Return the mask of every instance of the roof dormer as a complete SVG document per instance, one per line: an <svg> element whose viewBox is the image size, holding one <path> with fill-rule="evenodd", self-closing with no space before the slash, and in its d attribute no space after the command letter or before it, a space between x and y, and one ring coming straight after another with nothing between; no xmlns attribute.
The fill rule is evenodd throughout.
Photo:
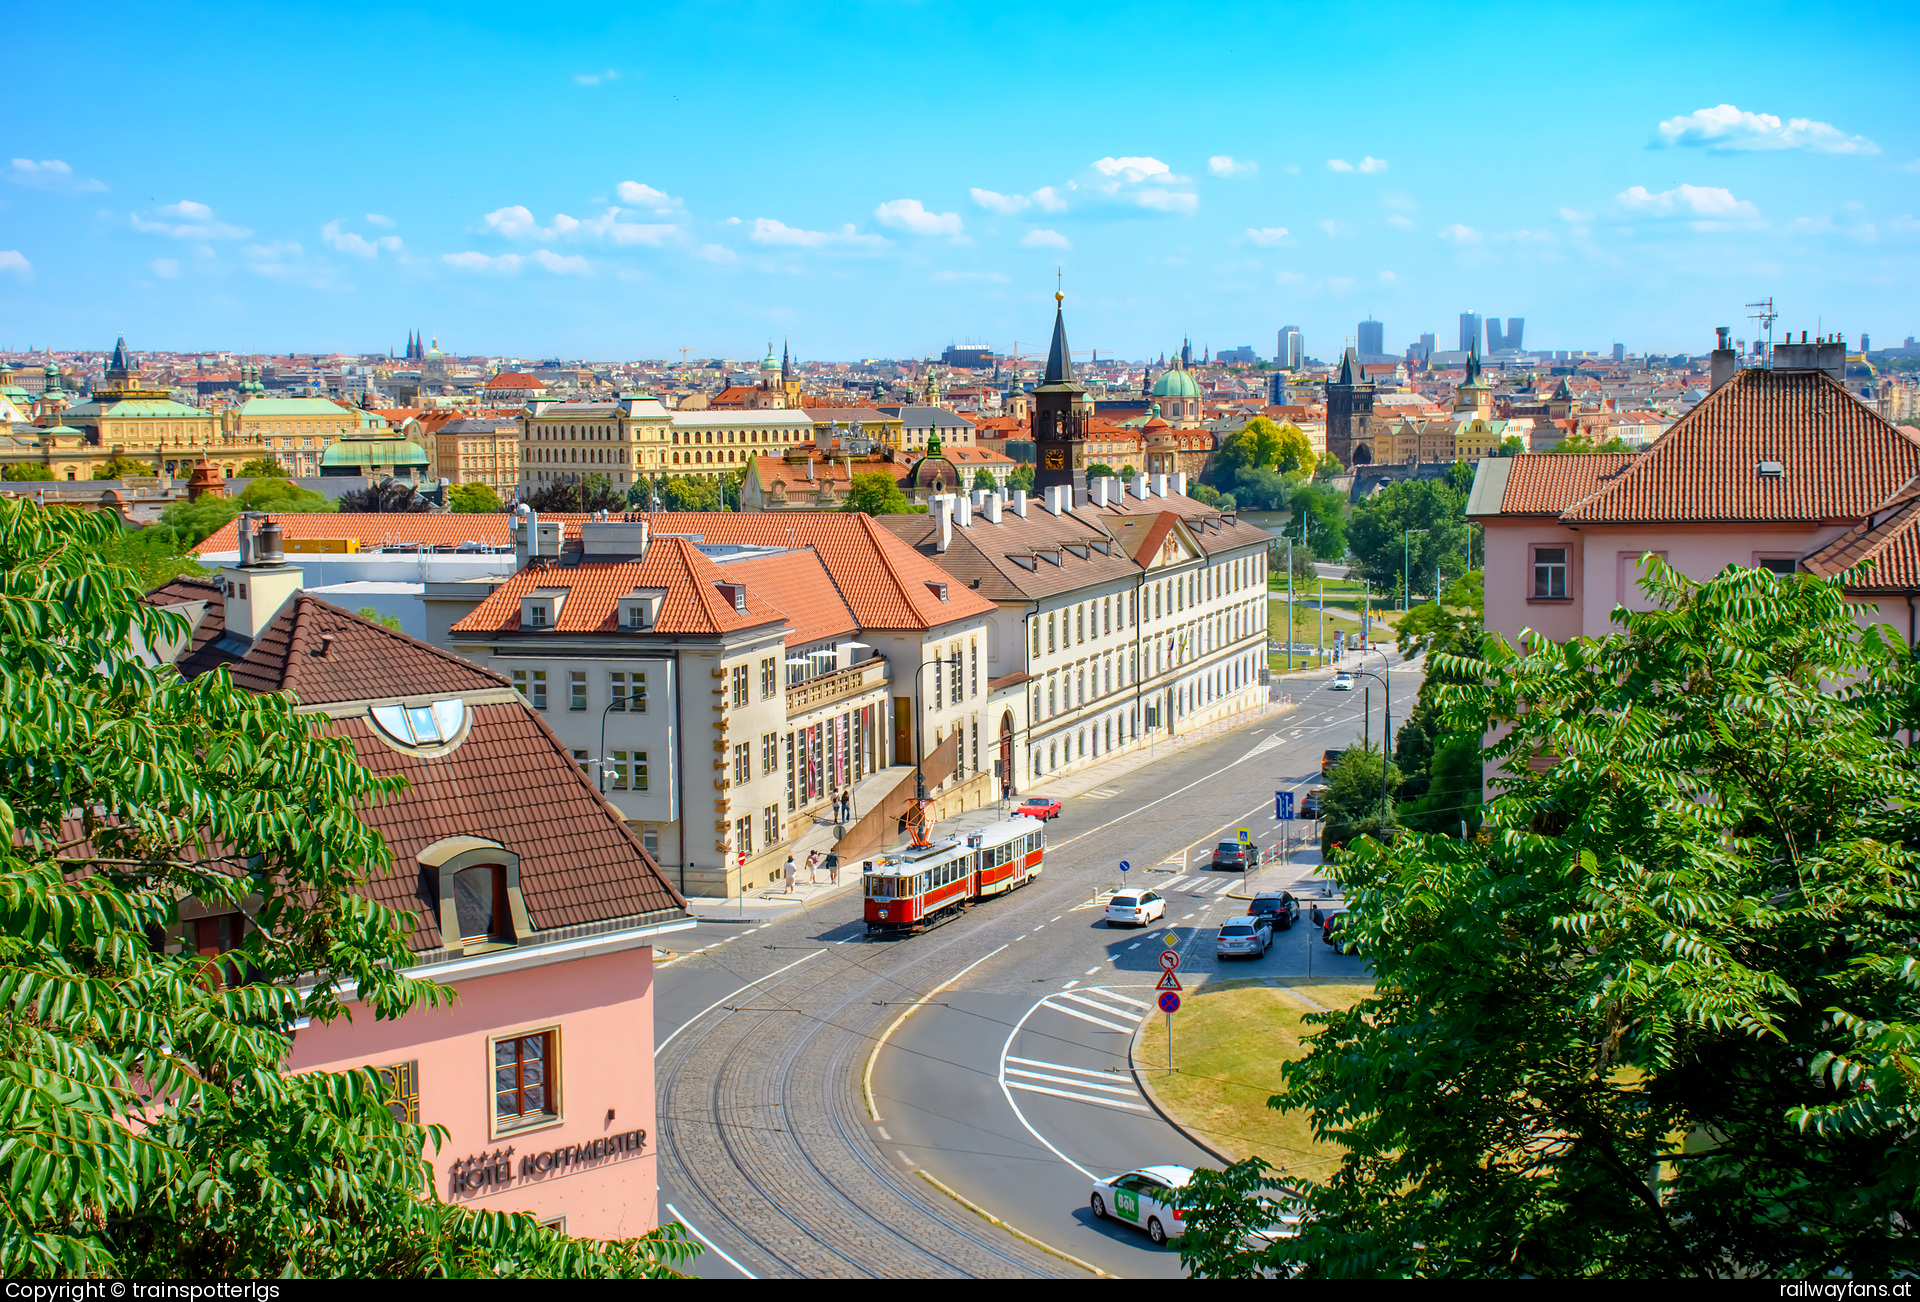
<svg viewBox="0 0 1920 1302"><path fill-rule="evenodd" d="M548 630L557 626L561 612L568 595L568 589L564 587L541 587L530 591L521 597L520 626L523 631Z"/></svg>
<svg viewBox="0 0 1920 1302"><path fill-rule="evenodd" d="M657 621L666 592L666 589L637 587L619 601L619 622L622 629L629 631L644 631L653 628Z"/></svg>

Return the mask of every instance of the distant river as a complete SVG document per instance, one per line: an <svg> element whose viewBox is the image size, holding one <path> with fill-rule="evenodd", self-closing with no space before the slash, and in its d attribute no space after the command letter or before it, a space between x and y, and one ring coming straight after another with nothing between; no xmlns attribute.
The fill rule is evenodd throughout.
<svg viewBox="0 0 1920 1302"><path fill-rule="evenodd" d="M1243 510L1236 513L1239 519L1255 525L1278 537L1291 522L1291 513L1286 511L1265 511Z"/></svg>

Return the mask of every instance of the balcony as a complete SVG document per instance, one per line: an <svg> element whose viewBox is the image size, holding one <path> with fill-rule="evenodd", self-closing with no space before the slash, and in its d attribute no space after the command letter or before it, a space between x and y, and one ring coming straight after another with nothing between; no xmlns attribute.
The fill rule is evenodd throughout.
<svg viewBox="0 0 1920 1302"><path fill-rule="evenodd" d="M826 704L854 696L888 681L888 671L886 658L877 656L853 666L809 679L786 691L786 710L789 718Z"/></svg>

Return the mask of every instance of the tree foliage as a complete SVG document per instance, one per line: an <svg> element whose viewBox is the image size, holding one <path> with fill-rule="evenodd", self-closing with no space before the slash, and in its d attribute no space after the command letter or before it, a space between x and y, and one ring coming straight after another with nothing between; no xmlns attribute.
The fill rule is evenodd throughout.
<svg viewBox="0 0 1920 1302"><path fill-rule="evenodd" d="M413 486L405 480L387 477L363 489L347 492L338 499L337 509L344 512L363 513L426 513L432 511L432 503Z"/></svg>
<svg viewBox="0 0 1920 1302"><path fill-rule="evenodd" d="M842 510L863 513L871 516L908 513L910 504L891 474L876 471L857 473L853 476L847 499Z"/></svg>
<svg viewBox="0 0 1920 1302"><path fill-rule="evenodd" d="M661 509L672 511L717 511L725 509L723 489L718 480L702 476L670 476L660 482L659 496Z"/></svg>
<svg viewBox="0 0 1920 1302"><path fill-rule="evenodd" d="M50 467L39 462L20 462L6 466L0 477L11 482L40 482L53 481L57 478Z"/></svg>
<svg viewBox="0 0 1920 1302"><path fill-rule="evenodd" d="M448 498L450 510L454 513L499 513L505 510L504 504L493 488L485 482L474 481L453 486L449 489Z"/></svg>
<svg viewBox="0 0 1920 1302"><path fill-rule="evenodd" d="M1240 505L1257 510L1286 510L1297 484L1312 474L1316 459L1306 435L1290 424L1277 424L1266 417L1256 417L1231 437L1213 454L1212 473L1217 489L1231 493Z"/></svg>
<svg viewBox="0 0 1920 1302"><path fill-rule="evenodd" d="M1349 523L1348 544L1361 576L1378 587L1396 591L1410 570L1413 589L1432 592L1435 572L1458 575L1466 570L1465 491L1444 480L1412 479L1390 482L1378 493L1354 506ZM1409 530L1423 531L1407 536Z"/></svg>
<svg viewBox="0 0 1920 1302"><path fill-rule="evenodd" d="M1920 766L1907 740L1920 725L1920 662L1881 625L1862 626L1837 583L1734 567L1698 585L1651 558L1643 584L1657 609L1616 613L1620 632L1560 645L1486 637L1477 656L1439 658L1456 682L1438 693L1445 728L1458 733L1503 729L1487 752L1506 772L1472 841L1405 831L1391 846L1360 840L1337 863L1353 934L1375 968L1379 993L1347 1011L1310 1016L1322 1028L1272 1105L1311 1111L1316 1132L1346 1149L1340 1170L1308 1191L1303 1233L1260 1254L1322 1276L1872 1278L1913 1272L1920 1116L1920 861ZM1211 1274L1242 1264L1232 1245L1195 1264Z"/></svg>
<svg viewBox="0 0 1920 1302"><path fill-rule="evenodd" d="M322 735L325 716L297 714L291 697L236 690L224 668L191 681L128 656L133 639L156 646L186 631L182 616L145 605L131 571L98 561L111 518L0 501L0 831L0 1188L0 1271L11 1277L84 1275L202 1277L657 1273L685 1252L674 1234L609 1246L574 1242L524 1216L481 1212L437 1202L423 1151L439 1134L395 1118L373 1071L283 1073L295 1020L341 1017L340 983L354 986L362 1015L385 1019L448 1002L450 991L409 977L408 920L363 892L368 874L390 861L385 843L355 812L400 787L361 768L348 741ZM169 943L186 899L247 909L251 923L239 948L214 960Z"/></svg>
<svg viewBox="0 0 1920 1302"><path fill-rule="evenodd" d="M1429 661L1413 711L1395 736L1394 756L1405 777L1397 819L1404 825L1425 831L1453 833L1465 823L1469 831L1478 826L1482 783L1479 732L1449 730L1441 716L1439 697L1444 686L1471 681L1450 668L1449 658L1475 655L1484 636L1484 575L1472 570L1447 587L1440 600L1415 606L1396 624L1395 637L1407 659L1426 653Z"/></svg>
<svg viewBox="0 0 1920 1302"><path fill-rule="evenodd" d="M1616 435L1598 441L1575 432L1547 450L1551 454L1629 453L1636 451Z"/></svg>
<svg viewBox="0 0 1920 1302"><path fill-rule="evenodd" d="M121 456L114 456L102 465L95 468L91 475L94 480L116 480L129 476L150 476L154 474L154 467L149 463Z"/></svg>
<svg viewBox="0 0 1920 1302"><path fill-rule="evenodd" d="M1034 494L1036 477L1034 464L1022 462L1009 476L1008 487L1030 496Z"/></svg>
<svg viewBox="0 0 1920 1302"><path fill-rule="evenodd" d="M270 511L278 513L324 513L339 510L338 503L325 495L300 488L284 478L254 480L238 497L206 495L194 501L175 501L164 508L158 521L147 530L155 534L149 546L170 548L175 555L182 555L246 510Z"/></svg>
<svg viewBox="0 0 1920 1302"><path fill-rule="evenodd" d="M361 618L388 628L397 632L402 630L402 622L398 617L382 615L375 607L368 605L357 609L356 614Z"/></svg>
<svg viewBox="0 0 1920 1302"><path fill-rule="evenodd" d="M588 474L575 481L558 483L533 492L524 501L536 512L581 513L603 510L625 510L625 492L616 492L611 480L606 475Z"/></svg>
<svg viewBox="0 0 1920 1302"><path fill-rule="evenodd" d="M972 483L973 490L981 491L998 492L999 482L989 468L982 466L977 468Z"/></svg>
<svg viewBox="0 0 1920 1302"><path fill-rule="evenodd" d="M286 470L277 459L267 457L249 459L239 469L235 477L244 479L265 478L287 478Z"/></svg>

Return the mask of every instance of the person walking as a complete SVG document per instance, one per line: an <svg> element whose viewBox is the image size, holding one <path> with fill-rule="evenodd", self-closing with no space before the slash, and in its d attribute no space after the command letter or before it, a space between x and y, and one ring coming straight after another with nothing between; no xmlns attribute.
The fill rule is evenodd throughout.
<svg viewBox="0 0 1920 1302"><path fill-rule="evenodd" d="M807 860L807 865L809 873L809 885L817 885L817 871L819 859L819 851L810 851Z"/></svg>
<svg viewBox="0 0 1920 1302"><path fill-rule="evenodd" d="M796 865L794 857L791 853L786 859L784 868L787 893L792 894L796 872Z"/></svg>
<svg viewBox="0 0 1920 1302"><path fill-rule="evenodd" d="M838 886L840 866L839 854L830 852L827 857L827 864L831 885Z"/></svg>

